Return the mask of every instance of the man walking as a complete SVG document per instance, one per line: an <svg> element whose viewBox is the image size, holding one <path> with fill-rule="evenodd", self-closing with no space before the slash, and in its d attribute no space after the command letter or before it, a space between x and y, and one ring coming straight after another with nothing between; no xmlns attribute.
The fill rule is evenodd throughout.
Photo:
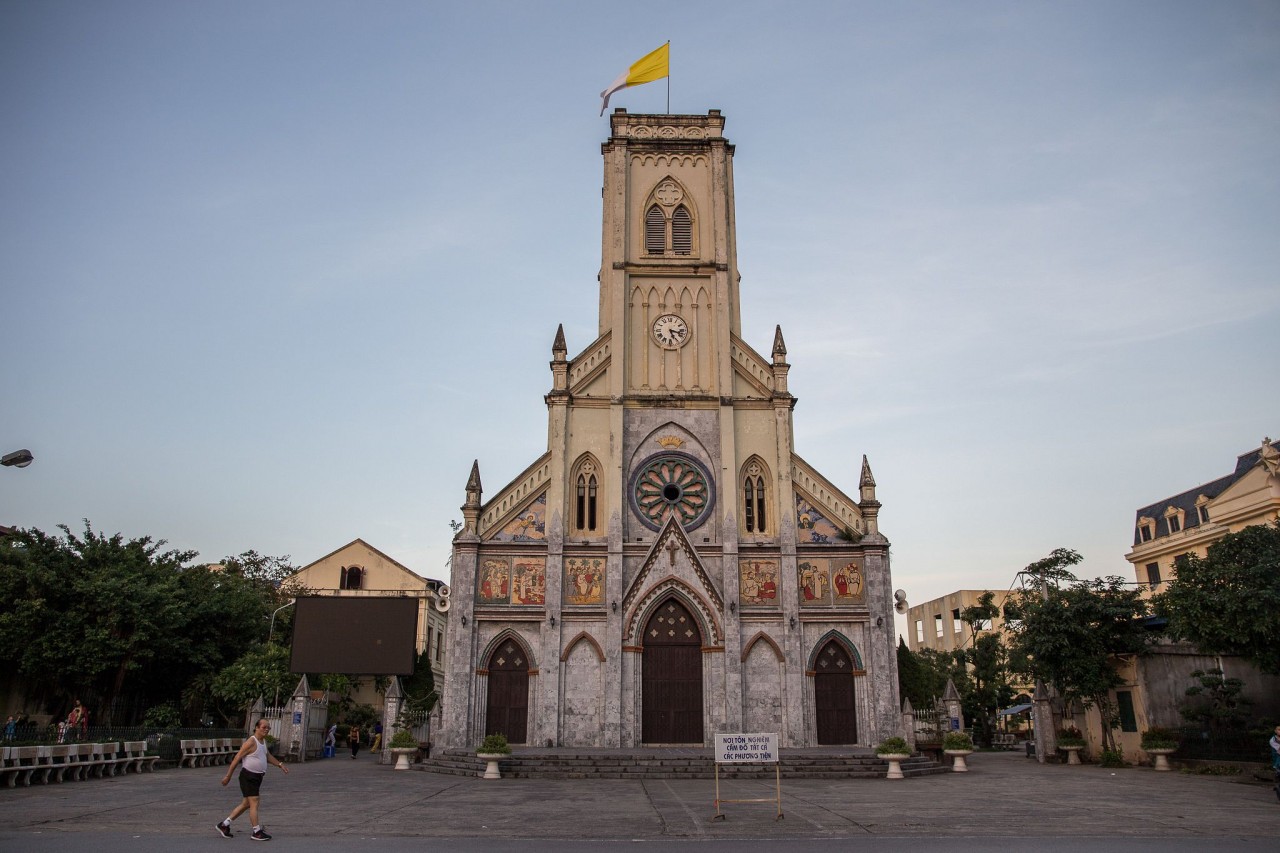
<svg viewBox="0 0 1280 853"><path fill-rule="evenodd" d="M287 775L289 769L267 751L266 739L271 725L264 718L257 722L253 735L245 741L234 758L221 782L223 786L227 786L237 765L243 764L239 777L239 784L243 799L224 820L215 825L217 830L224 838L232 838L231 823L248 809L253 827L251 839L263 841L270 840L272 836L266 833L261 824L259 814L260 785L269 765L276 765Z"/></svg>

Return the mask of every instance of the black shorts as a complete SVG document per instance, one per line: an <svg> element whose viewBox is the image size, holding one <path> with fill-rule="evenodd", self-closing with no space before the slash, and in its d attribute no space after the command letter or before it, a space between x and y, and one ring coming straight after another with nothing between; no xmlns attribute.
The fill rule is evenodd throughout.
<svg viewBox="0 0 1280 853"><path fill-rule="evenodd" d="M256 797L260 796L260 787L265 774L257 773L242 769L239 775L239 784L242 795L247 798Z"/></svg>

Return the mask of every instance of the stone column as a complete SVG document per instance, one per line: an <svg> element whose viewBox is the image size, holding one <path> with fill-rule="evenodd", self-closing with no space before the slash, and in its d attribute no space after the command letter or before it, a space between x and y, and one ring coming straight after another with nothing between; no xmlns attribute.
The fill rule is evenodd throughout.
<svg viewBox="0 0 1280 853"><path fill-rule="evenodd" d="M1046 762L1049 756L1056 754L1056 734L1049 690L1042 680L1037 682L1033 698L1032 718L1034 729L1035 744L1037 761L1042 764Z"/></svg>
<svg viewBox="0 0 1280 853"><path fill-rule="evenodd" d="M404 697L402 685L398 676L393 676L389 687L384 695L384 705L382 722L383 726L383 735L379 757L379 763L387 763L394 760L390 750L389 743L395 733Z"/></svg>
<svg viewBox="0 0 1280 853"><path fill-rule="evenodd" d="M916 752L915 721L915 717L914 710L909 698L904 698L902 709L902 720L903 736L909 746L912 753Z"/></svg>

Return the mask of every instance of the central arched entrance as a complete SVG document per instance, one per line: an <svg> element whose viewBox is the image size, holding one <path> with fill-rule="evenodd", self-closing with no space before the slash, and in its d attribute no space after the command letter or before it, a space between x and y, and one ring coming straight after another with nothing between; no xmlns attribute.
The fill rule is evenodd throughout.
<svg viewBox="0 0 1280 853"><path fill-rule="evenodd" d="M857 726L853 666L851 658L844 646L833 638L820 651L815 661L814 681L817 743L821 745L857 743Z"/></svg>
<svg viewBox="0 0 1280 853"><path fill-rule="evenodd" d="M642 665L642 742L652 744L703 743L702 652L702 636L697 622L686 608L673 597L664 601L654 612L644 629Z"/></svg>
<svg viewBox="0 0 1280 853"><path fill-rule="evenodd" d="M488 664L485 734L503 734L511 744L524 744L527 738L529 664L523 649L514 640L506 639L498 645L490 657Z"/></svg>

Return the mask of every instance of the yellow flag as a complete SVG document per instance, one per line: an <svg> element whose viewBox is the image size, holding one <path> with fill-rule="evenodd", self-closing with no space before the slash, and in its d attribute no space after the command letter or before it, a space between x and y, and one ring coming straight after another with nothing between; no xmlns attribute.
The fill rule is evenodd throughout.
<svg viewBox="0 0 1280 853"><path fill-rule="evenodd" d="M601 116L607 108L611 94L621 89L669 77L669 41L634 63L614 80L601 94L602 99Z"/></svg>

